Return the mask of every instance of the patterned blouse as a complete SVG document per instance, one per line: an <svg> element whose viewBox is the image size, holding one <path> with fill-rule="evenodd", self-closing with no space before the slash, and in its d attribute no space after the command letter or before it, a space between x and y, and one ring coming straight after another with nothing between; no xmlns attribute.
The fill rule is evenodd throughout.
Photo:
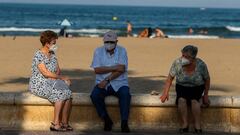
<svg viewBox="0 0 240 135"><path fill-rule="evenodd" d="M29 90L35 95L40 97L45 98L52 102L55 102L61 100L65 100L71 98L71 92L67 84L63 81L58 79L56 80L51 79L44 77L42 73L39 71L38 66L41 62L42 63L46 66L47 70L51 72L56 73L58 68L57 58L55 54L51 54L49 58L39 50L35 53L32 64L32 74L30 78L29 86Z"/></svg>
<svg viewBox="0 0 240 135"><path fill-rule="evenodd" d="M177 58L173 63L171 67L170 72L169 74L173 77L177 76L176 77L176 83L183 86L190 87L199 86L205 84L205 80L209 79L209 74L207 66L201 59L197 58L196 59L196 67L194 73L190 75L186 74L183 70L183 68L181 62L181 58Z"/></svg>

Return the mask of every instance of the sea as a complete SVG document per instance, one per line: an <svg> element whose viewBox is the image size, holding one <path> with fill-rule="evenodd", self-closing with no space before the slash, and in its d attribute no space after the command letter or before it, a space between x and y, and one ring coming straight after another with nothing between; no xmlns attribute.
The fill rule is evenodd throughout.
<svg viewBox="0 0 240 135"><path fill-rule="evenodd" d="M67 27L67 32L74 37L101 37L106 32L110 30L117 32L119 36L127 36L126 31L127 24L126 21L130 21L133 26L133 36L137 36L144 28L152 28L153 30L158 26L169 38L240 38L240 9L207 8L203 7L199 8L159 7L128 6L110 6L88 5L81 5L37 4L18 4L0 3L0 36L38 36L43 31L48 30L52 30L58 33L63 26L61 26L61 22L66 18L70 23L72 25ZM194 32L191 34L187 33L189 28L192 28Z"/></svg>

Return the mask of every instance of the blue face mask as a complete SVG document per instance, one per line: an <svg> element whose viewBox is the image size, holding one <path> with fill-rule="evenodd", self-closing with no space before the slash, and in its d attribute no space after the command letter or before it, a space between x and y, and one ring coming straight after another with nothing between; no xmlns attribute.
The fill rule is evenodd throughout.
<svg viewBox="0 0 240 135"><path fill-rule="evenodd" d="M115 48L116 46L116 44L108 43L104 43L104 45L105 49L109 51Z"/></svg>

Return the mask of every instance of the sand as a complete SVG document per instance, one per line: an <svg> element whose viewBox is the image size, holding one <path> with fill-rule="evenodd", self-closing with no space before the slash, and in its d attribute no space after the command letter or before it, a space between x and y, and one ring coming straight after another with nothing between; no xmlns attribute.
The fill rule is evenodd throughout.
<svg viewBox="0 0 240 135"><path fill-rule="evenodd" d="M211 78L211 82L210 95L240 95L238 91L240 87L240 61L240 39L159 39L119 38L119 44L125 47L128 51L129 65L129 82L132 93L149 93L153 90L161 92L173 60L181 56L180 50L187 44L192 44L198 46L199 50L198 57L204 60L208 66ZM0 87L0 92L20 92L27 91L28 89L29 76L31 75L31 65L34 52L42 46L39 41L39 37L17 37L14 41L12 37L0 37ZM95 76L93 70L89 67L91 63L93 54L95 48L102 45L102 38L84 38L59 38L57 42L59 49L57 53L60 66L63 74L69 76L73 82L71 88L75 92L79 92L90 93L93 87ZM173 84L171 93L175 93Z"/></svg>

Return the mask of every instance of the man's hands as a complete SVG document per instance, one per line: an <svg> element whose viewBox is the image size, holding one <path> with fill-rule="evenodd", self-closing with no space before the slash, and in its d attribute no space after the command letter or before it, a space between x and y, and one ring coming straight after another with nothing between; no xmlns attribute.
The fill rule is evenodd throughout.
<svg viewBox="0 0 240 135"><path fill-rule="evenodd" d="M121 72L121 73L125 72L125 65L117 65L113 67L115 69L112 71L117 72Z"/></svg>
<svg viewBox="0 0 240 135"><path fill-rule="evenodd" d="M98 74L104 73L108 73L110 72L113 73L106 78L111 78L111 80L112 80L116 78L121 75L121 74L125 72L125 65L120 65L120 64L115 66L109 67L103 67L95 68L95 73L100 73ZM105 79L106 80L102 80L97 86L100 88L104 89L107 85L109 82L110 81L108 81Z"/></svg>
<svg viewBox="0 0 240 135"><path fill-rule="evenodd" d="M118 72L122 73L125 72L125 65L119 65L121 64L114 66L110 66L106 67L108 66L104 67L106 66L100 67L98 67L94 68L95 73L98 74L104 74L109 73Z"/></svg>
<svg viewBox="0 0 240 135"><path fill-rule="evenodd" d="M107 86L108 82L109 81L104 80L102 81L98 84L99 89L100 88L103 89Z"/></svg>

